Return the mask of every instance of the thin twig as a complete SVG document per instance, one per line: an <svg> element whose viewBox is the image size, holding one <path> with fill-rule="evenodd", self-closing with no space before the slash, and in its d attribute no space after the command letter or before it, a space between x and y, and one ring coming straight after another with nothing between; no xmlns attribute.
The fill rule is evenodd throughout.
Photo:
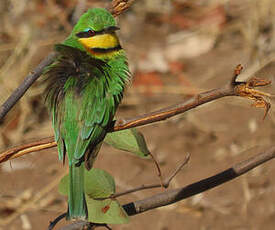
<svg viewBox="0 0 275 230"><path fill-rule="evenodd" d="M163 184L166 189L170 184L170 183L173 179L182 169L189 161L190 159L190 154L188 153L186 157L185 158L185 159L171 175L171 176L166 179Z"/></svg>
<svg viewBox="0 0 275 230"><path fill-rule="evenodd" d="M126 195L132 193L140 191L154 188L158 188L162 187L162 184L158 183L157 184L143 185L140 186L135 188L120 192L117 193L111 196L111 198L115 198Z"/></svg>
<svg viewBox="0 0 275 230"><path fill-rule="evenodd" d="M190 158L190 154L188 154L185 158L184 160L177 169L172 172L172 174L163 181L161 181L161 183L152 184L148 185L142 185L138 187L121 192L113 194L111 197L111 198L115 198L128 194L143 190L149 189L162 187L167 188L169 187L170 183L173 179L180 171L188 162Z"/></svg>
<svg viewBox="0 0 275 230"><path fill-rule="evenodd" d="M160 180L161 186L164 187L164 186L161 170L159 164L153 154L151 152L148 154L152 157L151 158L153 161L156 167L158 172L158 176Z"/></svg>

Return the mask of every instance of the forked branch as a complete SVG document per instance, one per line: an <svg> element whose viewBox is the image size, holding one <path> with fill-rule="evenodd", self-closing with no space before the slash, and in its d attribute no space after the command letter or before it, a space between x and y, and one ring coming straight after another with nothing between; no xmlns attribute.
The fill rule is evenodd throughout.
<svg viewBox="0 0 275 230"><path fill-rule="evenodd" d="M138 214L160 207L169 205L180 201L213 188L223 184L242 175L247 172L264 163L274 158L275 158L275 145L266 150L248 159L238 163L227 169L215 175L201 180L183 187L166 191L163 192L144 199L125 204L123 207L129 216L132 216ZM87 222L80 221L82 222L77 222L79 228L80 227L87 225ZM72 229L70 224L58 230L67 230Z"/></svg>
<svg viewBox="0 0 275 230"><path fill-rule="evenodd" d="M139 214L146 211L171 204L187 198L218 186L222 184L240 176L245 173L262 164L274 158L275 156L275 146L273 146L267 150L252 157L247 160L238 163L234 165L230 168L215 175L204 179L194 183L181 188L166 191L152 196L142 200L136 201L123 205L123 207L126 211L128 215L134 215Z"/></svg>
<svg viewBox="0 0 275 230"><path fill-rule="evenodd" d="M188 162L190 158L190 154L188 154L185 158L183 162L172 172L172 174L163 181L160 183L156 183L148 185L142 185L138 187L121 192L115 193L115 194L111 196L111 198L115 198L131 193L137 192L143 190L149 189L162 187L167 188L168 188L171 182L180 171Z"/></svg>

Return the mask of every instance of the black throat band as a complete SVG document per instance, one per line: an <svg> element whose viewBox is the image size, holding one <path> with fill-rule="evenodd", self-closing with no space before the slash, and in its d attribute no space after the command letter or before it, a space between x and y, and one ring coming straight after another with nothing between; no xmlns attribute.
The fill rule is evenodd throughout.
<svg viewBox="0 0 275 230"><path fill-rule="evenodd" d="M91 48L92 51L96 53L108 53L114 51L118 51L122 49L122 48L119 44L118 46L107 48Z"/></svg>

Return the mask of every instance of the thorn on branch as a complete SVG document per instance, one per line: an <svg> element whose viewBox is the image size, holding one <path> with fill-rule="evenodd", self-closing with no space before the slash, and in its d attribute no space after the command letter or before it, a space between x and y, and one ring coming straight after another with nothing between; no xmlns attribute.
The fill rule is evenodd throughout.
<svg viewBox="0 0 275 230"><path fill-rule="evenodd" d="M240 64L238 64L235 68L233 75L233 76L231 83L232 87L233 86L237 85L238 82L236 82L237 78L241 73L242 69L243 71L243 66Z"/></svg>

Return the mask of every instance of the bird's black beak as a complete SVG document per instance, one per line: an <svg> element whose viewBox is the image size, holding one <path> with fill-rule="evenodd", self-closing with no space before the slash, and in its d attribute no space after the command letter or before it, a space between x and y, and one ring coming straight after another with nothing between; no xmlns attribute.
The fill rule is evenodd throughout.
<svg viewBox="0 0 275 230"><path fill-rule="evenodd" d="M111 26L107 28L106 27L105 32L109 33L107 32L111 33L116 31L120 29L119 27L115 26Z"/></svg>

